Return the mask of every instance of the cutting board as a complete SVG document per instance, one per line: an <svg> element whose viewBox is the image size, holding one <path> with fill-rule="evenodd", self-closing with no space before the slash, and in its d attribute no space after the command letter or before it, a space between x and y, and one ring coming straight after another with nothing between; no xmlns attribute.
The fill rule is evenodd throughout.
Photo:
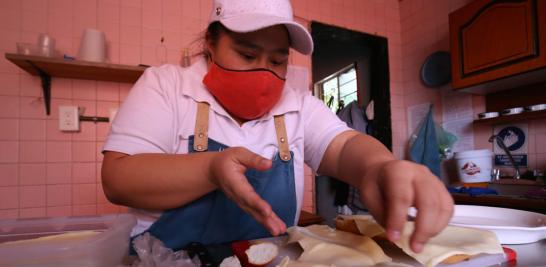
<svg viewBox="0 0 546 267"><path fill-rule="evenodd" d="M302 252L302 249L296 244L286 244L287 236L283 236L279 237L276 237L260 239L249 241L244 241L247 243L238 243L238 251L235 251L236 255L244 254L245 246L263 242L271 242L275 244L279 247L279 255L266 267L274 267L278 265L286 255L292 260L296 260ZM480 254L466 261L455 264L439 264L438 267L474 267L479 266L483 267L494 266L504 266L503 263L506 262L506 258L504 254ZM400 249L394 245L384 242L379 241L378 243L387 255L392 258L394 263L400 263L412 266L423 266L419 263L407 255Z"/></svg>

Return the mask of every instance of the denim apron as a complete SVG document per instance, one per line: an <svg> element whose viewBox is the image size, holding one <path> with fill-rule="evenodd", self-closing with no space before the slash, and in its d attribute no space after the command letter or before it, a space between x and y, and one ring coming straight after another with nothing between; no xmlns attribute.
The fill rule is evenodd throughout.
<svg viewBox="0 0 546 267"><path fill-rule="evenodd" d="M191 242L198 242L205 245L218 244L241 240L246 240L269 237L270 233L266 229L231 200L220 190L215 190L192 202L181 207L164 211L158 220L146 231L163 242L168 247L174 250L182 249ZM289 227L294 225L296 210L296 200L293 159L293 153L289 150L283 115L274 117L279 153L274 156L272 167L264 172L251 169L247 170L245 174L249 182L257 193L270 204L273 210L285 224ZM188 153L198 153L204 151L223 151L227 146L208 138L208 119L209 107L207 103L198 103L196 125L194 135L189 138Z"/></svg>

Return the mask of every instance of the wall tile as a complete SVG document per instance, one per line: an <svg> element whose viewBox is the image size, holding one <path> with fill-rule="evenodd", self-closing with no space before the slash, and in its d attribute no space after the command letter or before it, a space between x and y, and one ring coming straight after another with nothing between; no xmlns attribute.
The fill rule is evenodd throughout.
<svg viewBox="0 0 546 267"><path fill-rule="evenodd" d="M64 185L48 185L47 188L47 206L64 206L71 205L72 203L72 187L69 183Z"/></svg>
<svg viewBox="0 0 546 267"><path fill-rule="evenodd" d="M21 141L19 149L20 153L20 157L19 158L20 162L28 162L26 163L34 162L32 163L41 162L45 162L46 158L46 143L39 141Z"/></svg>
<svg viewBox="0 0 546 267"><path fill-rule="evenodd" d="M37 140L41 141L45 140L46 136L46 120L23 119L19 121L20 123L19 129L20 133L20 140L30 140L34 141Z"/></svg>
<svg viewBox="0 0 546 267"><path fill-rule="evenodd" d="M18 162L19 158L19 142L15 141L0 141L0 163L14 163Z"/></svg>
<svg viewBox="0 0 546 267"><path fill-rule="evenodd" d="M114 109L119 107L119 103L117 102L97 101L97 116L102 117L109 117L110 113L110 109Z"/></svg>
<svg viewBox="0 0 546 267"><path fill-rule="evenodd" d="M60 98L71 99L72 97L72 79L56 78L52 80L52 84L51 97L54 98Z"/></svg>
<svg viewBox="0 0 546 267"><path fill-rule="evenodd" d="M72 200L74 205L83 205L96 204L97 197L96 199L96 197L97 187L95 183L92 183L88 184L73 184L72 187L73 196L73 200Z"/></svg>
<svg viewBox="0 0 546 267"><path fill-rule="evenodd" d="M140 30L142 23L142 8L138 7L124 6L121 9L121 16L120 18L122 27L123 26L134 26L139 28ZM133 1L136 2L141 2L139 1Z"/></svg>
<svg viewBox="0 0 546 267"><path fill-rule="evenodd" d="M45 206L46 202L46 189L45 185L41 185L37 186L21 186L19 191L20 193L20 208L26 208L41 207Z"/></svg>
<svg viewBox="0 0 546 267"><path fill-rule="evenodd" d="M0 125L2 125L2 127L0 127L0 140L7 141L14 140L18 140L19 138L19 120L15 119L0 119Z"/></svg>
<svg viewBox="0 0 546 267"><path fill-rule="evenodd" d="M46 184L46 165L42 163L33 163L31 164L20 164L19 169L19 185L42 185Z"/></svg>
<svg viewBox="0 0 546 267"><path fill-rule="evenodd" d="M97 205L95 204L91 205L74 205L72 209L72 215L75 216L92 216L97 214Z"/></svg>
<svg viewBox="0 0 546 267"><path fill-rule="evenodd" d="M95 160L96 150L96 146L95 142L73 142L72 145L72 160L75 162L94 162Z"/></svg>
<svg viewBox="0 0 546 267"><path fill-rule="evenodd" d="M107 82L99 81L97 84L97 100L112 101L119 101L119 83L115 82Z"/></svg>
<svg viewBox="0 0 546 267"><path fill-rule="evenodd" d="M12 96L0 96L0 118L15 118L19 117L19 109L20 101L18 97Z"/></svg>
<svg viewBox="0 0 546 267"><path fill-rule="evenodd" d="M19 206L19 191L18 187L12 186L10 187L0 187L0 210L5 209L11 209L18 208Z"/></svg>
<svg viewBox="0 0 546 267"><path fill-rule="evenodd" d="M535 139L536 147L536 153L546 153L546 133L536 133Z"/></svg>
<svg viewBox="0 0 546 267"><path fill-rule="evenodd" d="M47 207L46 209L46 213L47 217L67 217L72 216L72 206L54 206L50 207Z"/></svg>
<svg viewBox="0 0 546 267"><path fill-rule="evenodd" d="M42 218L46 217L46 210L44 207L41 207L37 208L24 208L20 210L20 218Z"/></svg>
<svg viewBox="0 0 546 267"><path fill-rule="evenodd" d="M17 186L19 178L18 180L19 175L18 168L18 164L0 164L0 187L11 186Z"/></svg>
<svg viewBox="0 0 546 267"><path fill-rule="evenodd" d="M48 141L46 145L47 149L47 162L67 162L71 161L72 157L72 146L70 142L66 142Z"/></svg>
<svg viewBox="0 0 546 267"><path fill-rule="evenodd" d="M21 20L21 28L23 31L40 33L38 32L47 32L47 16L46 9L40 10L34 9L32 10L23 10L21 14L22 15Z"/></svg>
<svg viewBox="0 0 546 267"><path fill-rule="evenodd" d="M72 182L77 184L84 183L95 183L96 181L96 163L92 162L94 163L73 163L72 168L72 175L73 179Z"/></svg>
<svg viewBox="0 0 546 267"><path fill-rule="evenodd" d="M72 174L71 172L72 168L71 163L48 163L47 166L47 173L46 178L47 184L67 184L71 183L71 178Z"/></svg>
<svg viewBox="0 0 546 267"><path fill-rule="evenodd" d="M18 74L8 73L0 73L0 79L2 83L0 91L0 95L19 95L20 87L19 76Z"/></svg>
<svg viewBox="0 0 546 267"><path fill-rule="evenodd" d="M21 118L41 119L45 119L46 117L45 107L43 98L39 97L40 98L34 97L21 97L20 100L20 114ZM51 108L52 112L55 109Z"/></svg>
<svg viewBox="0 0 546 267"><path fill-rule="evenodd" d="M0 218L5 219L15 219L19 218L19 210L17 209L0 209Z"/></svg>
<svg viewBox="0 0 546 267"><path fill-rule="evenodd" d="M31 74L24 73L20 74L20 94L21 96L25 96L38 97L42 95L42 91L41 82L39 78L39 77L29 75Z"/></svg>
<svg viewBox="0 0 546 267"><path fill-rule="evenodd" d="M109 203L105 203L103 204L98 204L97 207L97 214L103 215L110 214L117 214L121 211L120 210L119 206Z"/></svg>
<svg viewBox="0 0 546 267"><path fill-rule="evenodd" d="M72 140L75 141L95 141L96 139L96 132L97 126L94 122L82 121L80 123L80 131L72 134Z"/></svg>
<svg viewBox="0 0 546 267"><path fill-rule="evenodd" d="M73 99L92 100L96 100L96 86L97 82L95 81L83 80L79 80L75 79L74 81L73 79Z"/></svg>
<svg viewBox="0 0 546 267"><path fill-rule="evenodd" d="M46 123L46 137L48 141L70 141L72 137L73 134L71 132L67 132L59 130L59 121L57 120L47 120Z"/></svg>

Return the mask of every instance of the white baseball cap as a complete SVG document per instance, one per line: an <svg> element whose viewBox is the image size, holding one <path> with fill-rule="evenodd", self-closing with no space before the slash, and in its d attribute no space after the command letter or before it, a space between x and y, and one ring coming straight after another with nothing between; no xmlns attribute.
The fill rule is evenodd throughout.
<svg viewBox="0 0 546 267"><path fill-rule="evenodd" d="M241 33L250 32L272 26L281 24L285 25L289 33L291 42L291 47L303 54L307 55L312 53L313 49L313 40L306 28L294 21L292 8L289 0L213 0L213 6L209 22L210 23L218 21L227 28L232 31Z"/></svg>

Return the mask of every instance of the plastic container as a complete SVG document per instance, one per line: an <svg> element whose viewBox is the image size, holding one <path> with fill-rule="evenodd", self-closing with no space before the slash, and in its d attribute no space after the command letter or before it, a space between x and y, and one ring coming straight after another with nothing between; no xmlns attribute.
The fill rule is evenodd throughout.
<svg viewBox="0 0 546 267"><path fill-rule="evenodd" d="M492 160L492 152L486 148L482 150L475 150L460 152L455 153L454 159L455 158L459 179L464 183L477 183L490 182L491 178Z"/></svg>
<svg viewBox="0 0 546 267"><path fill-rule="evenodd" d="M128 248L131 230L136 223L135 216L128 214L113 215L86 217L70 217L35 219L0 220L0 266L103 266L108 267L120 265L123 259L128 253ZM37 238L68 233L81 233L89 230L98 232L94 235L70 239L31 240ZM25 240L29 242L9 242Z"/></svg>

